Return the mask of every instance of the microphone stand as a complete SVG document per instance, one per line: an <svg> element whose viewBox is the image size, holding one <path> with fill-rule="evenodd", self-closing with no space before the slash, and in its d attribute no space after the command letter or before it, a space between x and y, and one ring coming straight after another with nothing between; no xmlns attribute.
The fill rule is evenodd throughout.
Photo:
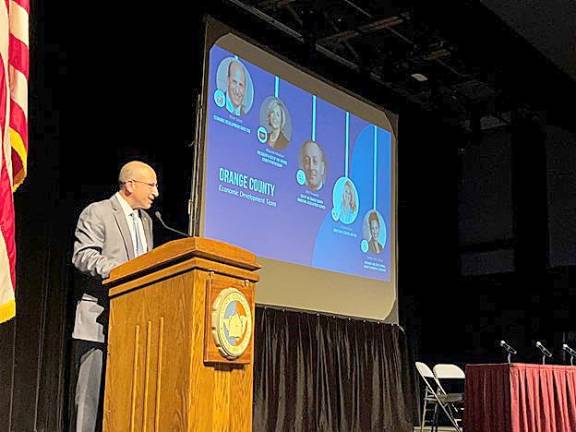
<svg viewBox="0 0 576 432"><path fill-rule="evenodd" d="M547 348L543 346L540 341L537 341L536 346L541 352L542 354L542 365L545 365L546 363L546 357L550 357L551 359L552 355L551 352L546 349Z"/></svg>
<svg viewBox="0 0 576 432"><path fill-rule="evenodd" d="M190 235L188 234L173 228L167 225L164 221L160 212L157 210L154 214L163 227L168 230L177 234L182 237L190 237Z"/></svg>
<svg viewBox="0 0 576 432"><path fill-rule="evenodd" d="M574 358L576 355L576 351L566 344L563 344L563 348L562 348L570 357L570 365L573 366L574 366Z"/></svg>
<svg viewBox="0 0 576 432"><path fill-rule="evenodd" d="M506 351L507 355L507 363L510 364L511 364L511 359L513 354L514 356L517 352L516 350L509 345L503 340L501 340L499 344L501 348L502 348Z"/></svg>

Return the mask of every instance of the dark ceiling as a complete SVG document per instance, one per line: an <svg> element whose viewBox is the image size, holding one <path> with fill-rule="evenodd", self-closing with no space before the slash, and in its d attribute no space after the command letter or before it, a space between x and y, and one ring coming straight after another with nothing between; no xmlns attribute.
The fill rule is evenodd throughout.
<svg viewBox="0 0 576 432"><path fill-rule="evenodd" d="M545 1L527 0L522 2L493 0L482 0L482 3L490 9L539 51L562 70L576 80L576 2L572 0L551 0Z"/></svg>
<svg viewBox="0 0 576 432"><path fill-rule="evenodd" d="M572 94L575 83L561 66L524 36L534 33L523 31L522 36L508 25L510 18L505 21L479 1L457 2L446 2L442 5L432 5L415 1L336 0L225 0L273 26L298 41L309 44L315 51L386 87L391 93L426 110L441 110L446 119L468 131L507 125L517 109L537 111L547 109L560 100L556 96Z"/></svg>

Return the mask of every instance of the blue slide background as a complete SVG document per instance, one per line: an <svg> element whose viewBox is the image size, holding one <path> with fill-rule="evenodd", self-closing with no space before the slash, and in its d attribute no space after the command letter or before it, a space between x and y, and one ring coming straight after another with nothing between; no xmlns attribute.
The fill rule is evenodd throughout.
<svg viewBox="0 0 576 432"><path fill-rule="evenodd" d="M392 137L389 131L375 126L349 112L349 139L348 176L355 185L358 195L358 214L354 222L346 225L332 217L332 192L337 180L345 175L346 157L346 111L318 97L316 99L316 140L323 148L326 160L327 174L324 186L315 193L297 182L300 146L312 137L313 95L280 78L278 97L283 101L290 115L292 126L292 135L288 146L282 150L273 150L258 140L257 131L260 126L260 107L267 97L274 96L275 80L274 75L240 58L251 78L254 96L251 108L245 115L236 116L216 104L214 95L217 91L217 70L222 61L235 55L215 45L210 51L206 143L204 212L204 236L232 243L250 250L258 256L337 272L386 281L390 280L391 245L390 240L392 209ZM362 242L366 237L365 215L374 208L381 216L380 242L384 244L384 250L377 255L362 251ZM223 181L220 175L223 169L273 185L275 193L264 193ZM377 131L376 166L374 170L375 130ZM374 187L376 187L376 207L374 207ZM269 163L272 157L276 164Z"/></svg>

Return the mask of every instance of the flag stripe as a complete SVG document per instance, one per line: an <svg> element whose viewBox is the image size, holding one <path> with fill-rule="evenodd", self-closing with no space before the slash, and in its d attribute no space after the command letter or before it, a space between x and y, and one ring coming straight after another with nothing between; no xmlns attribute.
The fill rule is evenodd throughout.
<svg viewBox="0 0 576 432"><path fill-rule="evenodd" d="M23 181L27 172L28 128L27 129L28 95L27 80L29 73L28 18L29 0L21 4L14 1L10 2L9 21L10 19L9 75L8 79L10 87L10 142L12 149L11 155L13 192Z"/></svg>
<svg viewBox="0 0 576 432"><path fill-rule="evenodd" d="M21 137L25 144L28 142L28 132L26 126L27 121L24 112L19 105L11 101L10 112L10 121L9 126L17 132Z"/></svg>
<svg viewBox="0 0 576 432"><path fill-rule="evenodd" d="M15 316L14 283L15 275L12 270L14 267L12 264L14 257L10 258L5 240L3 226L1 226L0 233L0 269L11 269L11 271L0 271L0 323L4 322ZM9 193L11 197L10 187L5 187L4 181L8 180L4 169L0 168L2 172L2 180L0 180L0 194ZM2 196L0 200L3 203L6 197ZM15 254L15 250L13 248L13 254Z"/></svg>
<svg viewBox="0 0 576 432"><path fill-rule="evenodd" d="M9 95L8 78L6 75L6 71L8 67L8 32L4 30L0 30L0 148L3 152L0 156L0 167L4 167L4 156L8 148L7 135L8 106L9 104L8 99ZM9 22L7 4L3 1L0 5L0 29L4 29L4 25L7 28ZM7 171L11 174L11 170Z"/></svg>
<svg viewBox="0 0 576 432"><path fill-rule="evenodd" d="M4 60L6 56L6 44L0 47L0 323L12 318L15 314L14 288L15 284L15 259L14 216L14 208L11 179L11 166L8 160L8 155L11 151L7 128L8 112L8 85ZM3 14L2 5L0 5L0 19Z"/></svg>
<svg viewBox="0 0 576 432"><path fill-rule="evenodd" d="M14 68L10 64L9 69L9 78L11 89L11 97L12 101L19 105L25 116L27 116L28 108L28 98L27 79L21 72Z"/></svg>
<svg viewBox="0 0 576 432"><path fill-rule="evenodd" d="M10 33L9 46L9 52L10 54L9 59L10 65L18 70L28 78L29 74L29 69L28 46L24 42L18 39L11 34Z"/></svg>
<svg viewBox="0 0 576 432"><path fill-rule="evenodd" d="M28 37L29 33L28 22L28 14L27 10L12 0L10 7L10 11L9 15L10 21L10 33L15 37L21 41L28 45Z"/></svg>
<svg viewBox="0 0 576 432"><path fill-rule="evenodd" d="M27 114L28 110L29 40L29 20L30 0L0 0L0 323L15 317L16 259L15 220L13 190L25 179L28 148Z"/></svg>
<svg viewBox="0 0 576 432"><path fill-rule="evenodd" d="M30 0L11 0L11 3L14 3L20 6L21 7L29 14L30 10Z"/></svg>
<svg viewBox="0 0 576 432"><path fill-rule="evenodd" d="M15 262L16 252L15 245L14 214L14 208L13 197L7 170L5 168L5 163L3 163L0 173L0 183L1 187L0 194L0 202L2 202L2 208L0 208L0 232L5 243L6 253L10 264L10 271L9 271L12 287L15 287L15 268L12 264ZM4 161L6 160L3 154ZM0 297L2 297L1 292Z"/></svg>
<svg viewBox="0 0 576 432"><path fill-rule="evenodd" d="M8 142L4 141L7 139L7 134L8 102L8 85L5 74L5 70L2 52L0 49L0 148L2 151L2 157L4 156L5 152L8 147ZM0 167L4 166L2 164Z"/></svg>
<svg viewBox="0 0 576 432"><path fill-rule="evenodd" d="M8 42L9 34L8 30L9 26L8 7L7 2L1 2L0 5L0 59L6 70L8 59ZM4 85L5 76L1 84Z"/></svg>

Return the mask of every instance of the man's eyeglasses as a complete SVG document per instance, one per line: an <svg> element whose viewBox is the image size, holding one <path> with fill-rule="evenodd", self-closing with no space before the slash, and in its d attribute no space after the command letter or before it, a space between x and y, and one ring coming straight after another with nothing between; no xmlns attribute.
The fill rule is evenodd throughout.
<svg viewBox="0 0 576 432"><path fill-rule="evenodd" d="M151 183L140 181L133 179L132 179L128 181L131 181L137 183L145 184L151 188L158 188L158 183Z"/></svg>

